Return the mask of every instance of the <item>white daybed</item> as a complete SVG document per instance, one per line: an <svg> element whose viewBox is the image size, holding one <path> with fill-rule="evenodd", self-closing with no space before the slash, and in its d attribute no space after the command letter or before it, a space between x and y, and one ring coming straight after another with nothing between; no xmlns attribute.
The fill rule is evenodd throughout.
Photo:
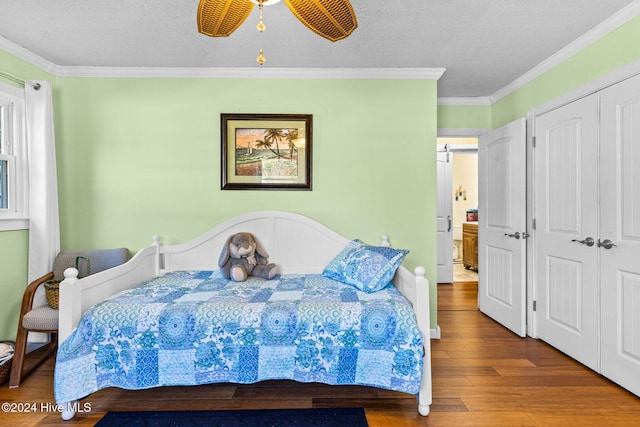
<svg viewBox="0 0 640 427"><path fill-rule="evenodd" d="M222 247L229 235L238 232L251 232L259 238L270 257L269 261L277 264L279 275L319 275L330 261L352 241L339 235L323 225L307 217L298 214L276 211L259 211L238 216L227 221L198 237L185 243L171 246L163 246L156 235L152 245L141 250L125 264L81 279L77 278L77 269L65 270L65 279L60 286L60 306L59 337L62 349L62 342L74 333L84 313L98 303L122 291L133 288L160 275L171 272L218 270L217 259ZM415 314L418 330L422 333L424 353L421 383L419 383L418 412L424 416L428 415L432 401L430 346L429 284L425 276L425 268L417 267L414 274L402 266L397 270L393 280L394 285L410 303ZM62 415L64 419L73 418L78 402L59 402L67 408ZM380 246L389 246L389 240L384 235ZM64 378L56 378L56 385L64 382Z"/></svg>

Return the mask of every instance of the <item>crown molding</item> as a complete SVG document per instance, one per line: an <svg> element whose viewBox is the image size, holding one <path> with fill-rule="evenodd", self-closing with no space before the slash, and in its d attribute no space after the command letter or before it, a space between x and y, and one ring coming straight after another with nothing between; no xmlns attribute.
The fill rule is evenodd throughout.
<svg viewBox="0 0 640 427"><path fill-rule="evenodd" d="M69 66L67 67L58 67L56 73L57 77L103 77L126 78L207 78L230 79L257 79L261 78L276 79L395 79L420 80L437 80L444 74L445 68L330 68L326 69L318 68L287 68L265 67L222 67L218 68L176 67L85 67Z"/></svg>
<svg viewBox="0 0 640 427"><path fill-rule="evenodd" d="M524 86L569 58L590 45L626 23L640 14L640 0L636 0L631 3L583 35L540 63L530 70L514 80L509 84L490 95L491 103L493 104Z"/></svg>
<svg viewBox="0 0 640 427"><path fill-rule="evenodd" d="M0 37L0 48L16 57L25 61L43 70L44 71L55 75L55 71L58 67L57 65L45 59L21 46L1 36Z"/></svg>

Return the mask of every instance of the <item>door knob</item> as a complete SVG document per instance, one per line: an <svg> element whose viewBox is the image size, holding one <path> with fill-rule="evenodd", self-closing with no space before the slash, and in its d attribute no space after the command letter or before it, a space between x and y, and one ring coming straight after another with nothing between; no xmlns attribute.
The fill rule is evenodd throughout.
<svg viewBox="0 0 640 427"><path fill-rule="evenodd" d="M512 237L516 239L520 239L520 233L518 232L514 232L516 233L510 234L505 233L504 235L510 237Z"/></svg>
<svg viewBox="0 0 640 427"><path fill-rule="evenodd" d="M587 239L581 240L573 239L570 241L580 243L586 245L590 247L594 245L595 242L593 238L589 237L585 238ZM600 242L598 240L598 246L600 246Z"/></svg>
<svg viewBox="0 0 640 427"><path fill-rule="evenodd" d="M598 240L597 245L599 247L603 247L606 249L610 249L613 247L617 247L611 240L607 239L601 242L599 238Z"/></svg>

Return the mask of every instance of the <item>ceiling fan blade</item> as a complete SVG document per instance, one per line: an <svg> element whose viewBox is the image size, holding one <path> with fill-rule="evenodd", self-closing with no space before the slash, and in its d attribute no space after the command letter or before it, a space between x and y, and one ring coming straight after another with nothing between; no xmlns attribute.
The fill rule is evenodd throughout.
<svg viewBox="0 0 640 427"><path fill-rule="evenodd" d="M199 32L208 36L215 37L223 37L228 36L236 30L246 19L250 14L255 5L249 0L200 0L197 16L198 28Z"/></svg>
<svg viewBox="0 0 640 427"><path fill-rule="evenodd" d="M320 35L332 41L336 41L345 38L351 34L358 26L355 14L348 0L284 0L287 5L297 18L310 29Z"/></svg>

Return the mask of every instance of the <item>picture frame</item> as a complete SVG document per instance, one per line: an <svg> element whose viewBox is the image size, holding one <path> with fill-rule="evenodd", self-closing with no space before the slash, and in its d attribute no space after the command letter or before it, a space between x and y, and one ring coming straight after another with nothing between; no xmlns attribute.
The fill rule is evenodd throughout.
<svg viewBox="0 0 640 427"><path fill-rule="evenodd" d="M221 118L221 190L312 190L312 114L234 114L222 113Z"/></svg>

